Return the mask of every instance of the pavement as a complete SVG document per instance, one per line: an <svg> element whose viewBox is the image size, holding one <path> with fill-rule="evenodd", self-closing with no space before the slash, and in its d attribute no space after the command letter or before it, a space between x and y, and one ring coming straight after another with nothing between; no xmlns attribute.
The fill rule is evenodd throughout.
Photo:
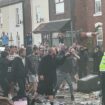
<svg viewBox="0 0 105 105"><path fill-rule="evenodd" d="M66 86L64 90L62 91L58 91L57 96L56 94L56 99L54 100L55 104L53 105L103 105L101 104L100 91L92 92L87 94L85 93L80 92L76 92L77 86L74 82L73 84L74 90L74 94L75 100L73 103L71 100L69 89L67 85ZM50 105L48 103L44 104L36 104L35 102L35 105ZM0 88L0 92L1 94L1 90Z"/></svg>
<svg viewBox="0 0 105 105"><path fill-rule="evenodd" d="M69 91L65 91L67 92L62 92L61 94L61 92L58 94L56 99L58 99L56 100L62 103L64 103L64 105L101 105L101 98L99 97L100 91L94 92L88 94L80 92L74 92L75 100L76 101L72 102L69 94ZM62 96L62 98L58 98L61 97Z"/></svg>
<svg viewBox="0 0 105 105"><path fill-rule="evenodd" d="M75 83L73 83L74 93L75 100L73 103L71 100L69 89L68 85L65 86L65 90L63 91L58 91L57 95L56 96L56 101L61 102L59 103L64 103L61 105L102 105L101 102L100 92L101 93L100 91L90 92L92 93L87 93L77 92L77 84Z"/></svg>

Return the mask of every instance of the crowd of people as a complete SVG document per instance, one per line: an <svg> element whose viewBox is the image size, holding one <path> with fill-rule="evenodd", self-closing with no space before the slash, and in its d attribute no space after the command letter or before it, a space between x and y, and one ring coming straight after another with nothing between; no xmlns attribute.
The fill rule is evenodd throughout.
<svg viewBox="0 0 105 105"><path fill-rule="evenodd" d="M29 96L31 91L32 98L32 102L31 105L34 105L34 102L39 101L37 102L41 102L40 98L39 100L39 95L44 95L46 99L48 99L49 100L51 105L54 105L53 102L54 99L58 89L59 89L64 80L67 82L70 89L71 100L74 101L75 99L73 89L72 81L77 82L77 80L86 76L87 76L88 72L87 67L88 65L89 55L87 47L81 46L75 44L71 47L67 47L63 44L58 45L60 46L55 47L51 47L46 50L44 47L40 47L34 46L32 50L27 47L28 48L21 47L23 48L18 48L15 46L5 47L5 51L1 52L0 63L0 84L3 91L3 95L4 97L8 97L13 100L17 100ZM98 46L93 55L94 61L94 73L98 73L99 69L98 65L100 64L101 58L103 54L102 53L99 47ZM97 61L96 59L98 59L98 63Z"/></svg>

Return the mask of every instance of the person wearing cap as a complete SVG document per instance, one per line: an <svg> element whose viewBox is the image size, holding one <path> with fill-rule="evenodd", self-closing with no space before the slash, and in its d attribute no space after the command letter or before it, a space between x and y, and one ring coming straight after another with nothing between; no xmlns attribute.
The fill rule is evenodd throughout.
<svg viewBox="0 0 105 105"><path fill-rule="evenodd" d="M100 72L101 82L102 94L102 105L105 105L105 52L104 52L101 62L99 68L100 66Z"/></svg>

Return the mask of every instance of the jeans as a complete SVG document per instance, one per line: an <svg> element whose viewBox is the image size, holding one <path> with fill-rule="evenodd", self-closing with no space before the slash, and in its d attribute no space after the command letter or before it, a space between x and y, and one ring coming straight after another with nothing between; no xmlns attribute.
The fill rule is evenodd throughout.
<svg viewBox="0 0 105 105"><path fill-rule="evenodd" d="M54 92L56 95L58 88L59 90L59 88L61 84L64 80L68 83L70 91L70 94L73 95L73 88L71 78L69 73L59 72L58 73L57 78L57 82Z"/></svg>

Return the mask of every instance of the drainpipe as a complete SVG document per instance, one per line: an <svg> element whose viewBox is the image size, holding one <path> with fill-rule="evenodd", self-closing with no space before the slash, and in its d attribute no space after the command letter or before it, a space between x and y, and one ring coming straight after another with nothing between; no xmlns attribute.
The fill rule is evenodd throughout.
<svg viewBox="0 0 105 105"><path fill-rule="evenodd" d="M72 16L72 0L70 0L70 20L71 18L70 23L70 30L72 36L73 29ZM72 37L72 45L73 43L73 35Z"/></svg>
<svg viewBox="0 0 105 105"><path fill-rule="evenodd" d="M24 9L24 1L22 1L22 6L23 12L22 10L23 14L23 33L24 39L23 37L24 41L24 46L26 46L25 33L25 17L24 12L25 14Z"/></svg>

